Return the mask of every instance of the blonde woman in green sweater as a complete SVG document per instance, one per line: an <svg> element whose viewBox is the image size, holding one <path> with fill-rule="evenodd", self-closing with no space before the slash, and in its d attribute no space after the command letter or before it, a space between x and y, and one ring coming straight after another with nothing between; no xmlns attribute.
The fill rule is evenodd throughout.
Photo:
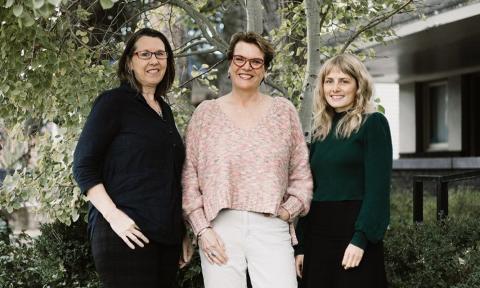
<svg viewBox="0 0 480 288"><path fill-rule="evenodd" d="M310 154L310 162L314 183L314 193L310 213L301 220L297 228L300 243L297 249L296 263L298 276L303 278L301 287L323 287L336 288L359 287L380 288L387 287L385 272L382 239L389 222L389 199L392 158L392 149L390 132L387 120L381 113L376 112L371 100L373 88L372 80L363 63L355 56L348 54L342 54L327 60L319 72L314 108L314 131Z"/></svg>

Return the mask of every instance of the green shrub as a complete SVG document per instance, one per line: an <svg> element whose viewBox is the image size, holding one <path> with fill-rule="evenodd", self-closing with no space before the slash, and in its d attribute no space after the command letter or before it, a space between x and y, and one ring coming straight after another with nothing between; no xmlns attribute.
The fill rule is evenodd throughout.
<svg viewBox="0 0 480 288"><path fill-rule="evenodd" d="M30 288L43 287L39 277L39 268L34 265L33 261L35 258L35 252L32 243L32 239L25 234L21 234L20 236L16 237L8 243L0 240L0 287L5 288Z"/></svg>
<svg viewBox="0 0 480 288"><path fill-rule="evenodd" d="M390 227L385 238L387 274L392 288L426 288L461 287L479 287L479 285L469 286L461 286L471 283L478 283L480 268L480 221L476 218L469 216L465 217L453 217L441 222L432 222L421 224L399 225Z"/></svg>
<svg viewBox="0 0 480 288"><path fill-rule="evenodd" d="M36 256L36 266L39 267L41 280L43 284L47 284L51 287L100 287L99 281L95 269L91 255L89 242L87 236L86 223L80 219L69 226L59 222L51 224L45 224L40 227L41 235L35 240L34 245Z"/></svg>

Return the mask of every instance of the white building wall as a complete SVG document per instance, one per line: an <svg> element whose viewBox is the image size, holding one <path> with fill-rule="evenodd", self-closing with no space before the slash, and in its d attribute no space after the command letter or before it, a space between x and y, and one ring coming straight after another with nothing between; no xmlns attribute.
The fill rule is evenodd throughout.
<svg viewBox="0 0 480 288"><path fill-rule="evenodd" d="M415 83L408 83L406 84L400 84L399 87L399 131L400 138L399 139L399 153L416 153L416 125L415 102Z"/></svg>
<svg viewBox="0 0 480 288"><path fill-rule="evenodd" d="M385 108L385 115L389 123L390 128L392 137L393 155L394 160L399 158L399 138L400 134L399 125L399 85L395 83L376 83L375 88L374 97L380 99L379 104Z"/></svg>

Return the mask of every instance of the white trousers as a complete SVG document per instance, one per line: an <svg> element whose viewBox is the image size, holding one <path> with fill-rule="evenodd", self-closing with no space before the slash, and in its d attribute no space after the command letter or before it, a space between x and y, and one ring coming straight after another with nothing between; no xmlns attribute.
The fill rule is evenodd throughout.
<svg viewBox="0 0 480 288"><path fill-rule="evenodd" d="M277 217L267 217L260 213L234 210L222 210L212 223L212 227L225 243L228 262L223 265L210 264L201 250L200 253L202 270L205 288L246 288L246 273L248 269L253 288L297 288L294 253L291 243L291 237L289 233L289 224Z"/></svg>

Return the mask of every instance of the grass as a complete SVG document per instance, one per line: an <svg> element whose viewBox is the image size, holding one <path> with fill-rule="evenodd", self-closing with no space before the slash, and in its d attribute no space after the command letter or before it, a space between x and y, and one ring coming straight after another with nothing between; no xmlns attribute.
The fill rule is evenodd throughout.
<svg viewBox="0 0 480 288"><path fill-rule="evenodd" d="M470 216L480 218L480 187L470 186L459 186L449 190L449 217L466 217ZM391 194L391 217L390 222L392 226L411 224L413 221L413 202L412 191L396 191ZM424 197L424 222L431 222L436 220L436 196L427 193Z"/></svg>

